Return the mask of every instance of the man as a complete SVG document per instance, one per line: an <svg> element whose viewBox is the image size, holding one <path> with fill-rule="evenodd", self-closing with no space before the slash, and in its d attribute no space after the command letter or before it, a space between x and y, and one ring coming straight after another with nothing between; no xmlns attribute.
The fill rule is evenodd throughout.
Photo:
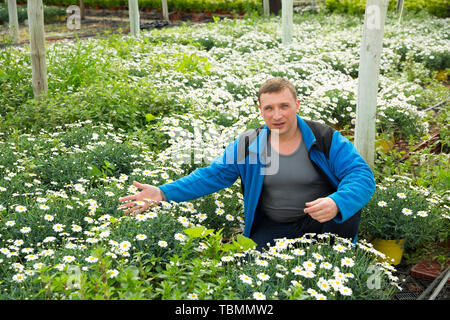
<svg viewBox="0 0 450 320"><path fill-rule="evenodd" d="M317 233L334 233L346 238L356 240L361 215L360 211L369 201L375 189L375 183L372 171L365 161L358 153L351 142L331 127L312 121L306 121L297 115L300 105L294 86L288 81L282 78L274 78L266 81L261 87L258 95L260 112L265 122L265 126L245 133L227 146L223 155L217 158L207 167L197 169L189 175L178 180L158 187L133 182L143 192L118 199L122 202L131 201L118 207L126 210L125 213L138 213L147 209L150 205L138 206L135 201L150 199L158 203L163 200L180 202L194 199L230 186L240 177L244 196L245 236L252 238L258 245L257 249L261 249L267 244L273 244L276 238L294 238L310 232Z"/></svg>

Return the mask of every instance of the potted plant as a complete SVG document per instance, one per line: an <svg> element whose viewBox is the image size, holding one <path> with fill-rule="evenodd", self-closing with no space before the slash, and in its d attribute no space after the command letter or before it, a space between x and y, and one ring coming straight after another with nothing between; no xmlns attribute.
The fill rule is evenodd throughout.
<svg viewBox="0 0 450 320"><path fill-rule="evenodd" d="M377 250L385 254L387 261L395 265L400 263L404 249L415 249L424 243L434 241L436 237L442 218L439 207L440 199L436 196L431 194L428 190L412 185L410 179L403 177L397 176L394 178L386 178L382 184L378 185L376 191L368 204L363 208L361 222L360 230L363 235L369 239Z"/></svg>

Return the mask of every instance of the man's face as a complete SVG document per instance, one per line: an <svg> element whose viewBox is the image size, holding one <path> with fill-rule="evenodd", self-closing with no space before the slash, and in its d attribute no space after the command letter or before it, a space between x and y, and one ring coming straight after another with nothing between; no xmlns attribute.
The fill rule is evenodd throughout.
<svg viewBox="0 0 450 320"><path fill-rule="evenodd" d="M285 88L280 91L281 92L263 93L260 97L260 106L259 106L262 116L270 130L278 130L280 137L288 133L293 133L297 127L297 120L296 115L299 111L300 100L296 101L289 89Z"/></svg>

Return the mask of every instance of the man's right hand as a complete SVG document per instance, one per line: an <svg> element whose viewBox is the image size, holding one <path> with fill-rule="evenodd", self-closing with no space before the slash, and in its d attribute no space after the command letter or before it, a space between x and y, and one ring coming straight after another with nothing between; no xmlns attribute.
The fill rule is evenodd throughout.
<svg viewBox="0 0 450 320"><path fill-rule="evenodd" d="M128 202L119 206L118 209L124 209L125 214L133 213L134 215L139 214L147 210L150 206L159 204L163 199L161 190L157 187L151 185L145 184L141 184L133 180L133 185L138 188L143 190L136 194L123 197L118 199L121 202Z"/></svg>

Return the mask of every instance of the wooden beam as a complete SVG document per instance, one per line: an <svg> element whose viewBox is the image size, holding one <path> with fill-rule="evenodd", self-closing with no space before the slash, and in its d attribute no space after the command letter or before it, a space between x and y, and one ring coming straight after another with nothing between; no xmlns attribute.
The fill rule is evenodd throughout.
<svg viewBox="0 0 450 320"><path fill-rule="evenodd" d="M292 42L293 24L293 0L282 0L282 42L284 45L288 44Z"/></svg>
<svg viewBox="0 0 450 320"><path fill-rule="evenodd" d="M269 0L263 0L263 14L264 16L268 16L270 15L270 11Z"/></svg>
<svg viewBox="0 0 450 320"><path fill-rule="evenodd" d="M14 43L18 43L19 41L19 25L18 20L17 7L16 0L7 0L8 7L9 21L9 31L11 39Z"/></svg>
<svg viewBox="0 0 450 320"><path fill-rule="evenodd" d="M163 19L167 21L169 21L169 16L168 5L167 0L162 0L162 9Z"/></svg>
<svg viewBox="0 0 450 320"><path fill-rule="evenodd" d="M397 12L399 15L398 25L399 24L401 24L402 17L403 13L404 5L404 0L398 0L397 5L397 9L396 7Z"/></svg>
<svg viewBox="0 0 450 320"><path fill-rule="evenodd" d="M85 20L85 1L83 0L78 1L80 2L80 18L81 20Z"/></svg>
<svg viewBox="0 0 450 320"><path fill-rule="evenodd" d="M403 10L404 0L398 0L397 3L396 9L397 13L399 13Z"/></svg>
<svg viewBox="0 0 450 320"><path fill-rule="evenodd" d="M28 18L30 37L31 60L32 68L32 83L34 95L35 97L39 97L43 93L47 93L48 88L47 83L47 76L45 52L45 40L44 25L43 2L42 0L28 0L27 8L28 12Z"/></svg>
<svg viewBox="0 0 450 320"><path fill-rule="evenodd" d="M380 58L382 53L382 44L384 33L384 27L387 9L389 0L367 0L366 4L365 15L360 53L360 60L358 82L358 92L356 114L355 137L355 147L368 164L373 168L374 160L375 126L379 73Z"/></svg>
<svg viewBox="0 0 450 320"><path fill-rule="evenodd" d="M138 4L138 0L128 0L129 6L129 10L130 30L130 34L134 36L138 36L140 31L140 20Z"/></svg>

